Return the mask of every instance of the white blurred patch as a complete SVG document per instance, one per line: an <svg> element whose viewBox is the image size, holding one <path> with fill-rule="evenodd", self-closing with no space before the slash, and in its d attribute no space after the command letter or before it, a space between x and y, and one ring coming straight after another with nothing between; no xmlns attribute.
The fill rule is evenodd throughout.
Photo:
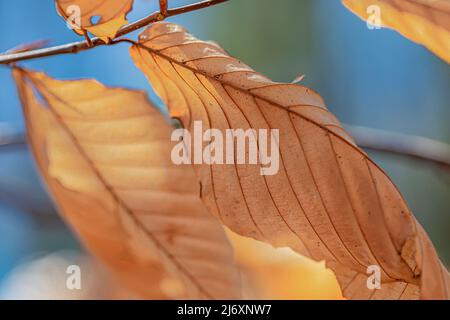
<svg viewBox="0 0 450 320"><path fill-rule="evenodd" d="M84 299L103 299L110 298L111 287L104 270L95 263L88 256L73 252L65 251L53 253L36 259L29 260L20 265L13 270L2 283L0 287L0 299L9 299L30 300L41 299L45 300L64 299L64 300L71 299L77 300ZM68 274L67 271L71 266L79 266L80 284L79 289L74 290L67 287L68 278L74 274Z"/></svg>

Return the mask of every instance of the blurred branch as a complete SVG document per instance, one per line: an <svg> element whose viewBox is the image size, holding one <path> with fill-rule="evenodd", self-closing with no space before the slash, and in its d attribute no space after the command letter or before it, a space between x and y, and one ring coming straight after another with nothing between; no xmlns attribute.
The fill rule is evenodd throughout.
<svg viewBox="0 0 450 320"><path fill-rule="evenodd" d="M20 130L9 124L5 123L0 123L0 148L5 147L12 147L21 146L25 144L26 140L24 135Z"/></svg>
<svg viewBox="0 0 450 320"><path fill-rule="evenodd" d="M352 137L353 136L358 146L362 148L384 153L393 154L427 162L438 166L444 169L450 170L450 145L442 142L418 136L409 135L364 127L348 125L344 125Z"/></svg>
<svg viewBox="0 0 450 320"><path fill-rule="evenodd" d="M118 42L113 42L109 44L98 38L92 38L89 43L86 41L82 41L51 47L16 53L4 54L0 55L0 64L8 65L15 62L57 55L75 53L104 45L113 45ZM116 38L120 37L147 26L152 23L166 19L166 18L205 8L225 2L230 0L208 0L172 9L167 9L167 0L161 0L161 11L156 12L144 18L130 24L123 26L117 33Z"/></svg>
<svg viewBox="0 0 450 320"><path fill-rule="evenodd" d="M0 185L0 204L28 213L38 220L43 221L47 224L48 221L54 221L55 219L59 219L57 215L57 211L48 197L44 197L38 192L36 192L36 185L29 183L11 183L11 181L5 181L5 183Z"/></svg>
<svg viewBox="0 0 450 320"><path fill-rule="evenodd" d="M450 171L450 145L442 142L422 137L397 133L376 129L358 126L348 125L344 126L354 138L358 146L364 149L371 150L384 153L397 155L429 163ZM24 134L14 129L9 125L0 123L0 148L11 146L26 146L26 139Z"/></svg>

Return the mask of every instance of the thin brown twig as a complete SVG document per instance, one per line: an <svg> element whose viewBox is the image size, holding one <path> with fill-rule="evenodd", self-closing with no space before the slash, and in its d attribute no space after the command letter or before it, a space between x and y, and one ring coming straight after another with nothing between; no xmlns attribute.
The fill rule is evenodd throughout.
<svg viewBox="0 0 450 320"><path fill-rule="evenodd" d="M86 30L83 30L83 34L85 38L86 42L86 43L89 48L93 46L92 40L90 38Z"/></svg>
<svg viewBox="0 0 450 320"><path fill-rule="evenodd" d="M160 6L160 10L161 14L165 16L166 14L167 16L168 10L168 0L159 0Z"/></svg>
<svg viewBox="0 0 450 320"><path fill-rule="evenodd" d="M99 38L96 37L91 39L91 45L84 41L75 42L57 46L17 53L5 54L0 55L0 64L7 65L16 62L58 55L75 53L104 45L112 45L118 42L113 42L108 44ZM172 9L167 9L165 13L160 11L155 12L144 18L122 27L117 33L116 38L120 37L147 26L152 23L163 20L170 17L198 10L229 1L230 0L207 0Z"/></svg>

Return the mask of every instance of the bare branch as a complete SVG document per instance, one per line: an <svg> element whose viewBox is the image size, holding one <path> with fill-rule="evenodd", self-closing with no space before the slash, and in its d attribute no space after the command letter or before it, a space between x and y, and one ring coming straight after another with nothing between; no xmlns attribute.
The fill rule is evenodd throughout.
<svg viewBox="0 0 450 320"><path fill-rule="evenodd" d="M362 148L390 154L394 154L431 163L439 166L444 169L450 170L450 145L442 142L422 137L409 135L381 130L357 126L346 125L345 127L354 138L357 144Z"/></svg>
<svg viewBox="0 0 450 320"><path fill-rule="evenodd" d="M11 63L50 56L75 53L104 45L109 45L98 38L92 38L90 43L82 41L46 48L17 53L6 54L0 55L0 64L6 65ZM166 12L160 11L152 14L144 18L123 27L117 32L116 38L120 37L147 26L152 23L166 19L166 18L194 11L229 1L230 0L208 0L172 9L167 9ZM160 2L165 2L167 6L167 0L163 0ZM110 43L115 45L116 42Z"/></svg>
<svg viewBox="0 0 450 320"><path fill-rule="evenodd" d="M219 4L230 0L216 0L214 1L205 1L197 3L187 6L176 8L168 10L167 18L168 17L178 15L192 11L193 11L205 8L211 6Z"/></svg>
<svg viewBox="0 0 450 320"><path fill-rule="evenodd" d="M86 41L86 43L89 48L93 46L92 41L89 36L87 32L88 31L83 30L83 36L85 37Z"/></svg>
<svg viewBox="0 0 450 320"><path fill-rule="evenodd" d="M357 144L363 149L390 154L398 155L404 157L422 161L450 171L450 145L442 142L426 138L398 133L391 132L359 126L345 125L346 128L354 138ZM25 135L10 126L0 123L0 147L15 146L22 146L26 145L26 140Z"/></svg>
<svg viewBox="0 0 450 320"><path fill-rule="evenodd" d="M0 148L3 147L10 147L21 146L25 144L26 140L24 134L17 128L9 124L0 122Z"/></svg>

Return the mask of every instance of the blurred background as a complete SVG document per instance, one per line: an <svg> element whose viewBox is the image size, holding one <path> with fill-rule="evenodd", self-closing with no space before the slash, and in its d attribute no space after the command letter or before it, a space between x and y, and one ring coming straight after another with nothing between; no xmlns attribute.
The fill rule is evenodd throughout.
<svg viewBox="0 0 450 320"><path fill-rule="evenodd" d="M338 0L232 0L225 4L169 19L186 27L199 38L216 40L230 53L276 81L291 82L300 74L305 75L303 83L317 91L323 96L329 108L344 123L421 136L450 143L450 67L422 47L413 43L391 30L369 30L364 22L346 10ZM0 146L0 298L56 298L105 297L106 286L93 285L102 277L92 277L86 280L91 286L81 293L62 293L61 287L65 282L54 280L65 276L65 265L76 264L86 265L93 274L102 274L86 255L70 231L59 218L38 176L26 144ZM386 170L403 194L412 210L430 235L444 263L450 264L450 172L422 162L396 156L369 153ZM143 74L137 70L129 56L127 44L121 44L113 47L102 47L75 55L56 56L23 63L28 68L47 72L50 76L61 79L94 78L108 85L142 89L147 90L151 99L158 101ZM252 274L263 279L279 273L282 265L285 279L277 278L263 288L266 298L338 298L339 294L334 286L329 284L332 275L321 276L311 271L319 265L281 252L283 258L271 259L270 248L261 249L265 254L248 257L245 250L255 244L246 243L238 254L242 265L260 270ZM20 44L48 38L53 45L80 40L57 14L53 0L0 0L0 53ZM8 68L0 66L0 136L22 134L24 130L20 103ZM135 0L135 7L127 20L133 21L157 10L157 0ZM296 286L280 291L280 282L298 279ZM195 2L170 0L171 7Z"/></svg>

